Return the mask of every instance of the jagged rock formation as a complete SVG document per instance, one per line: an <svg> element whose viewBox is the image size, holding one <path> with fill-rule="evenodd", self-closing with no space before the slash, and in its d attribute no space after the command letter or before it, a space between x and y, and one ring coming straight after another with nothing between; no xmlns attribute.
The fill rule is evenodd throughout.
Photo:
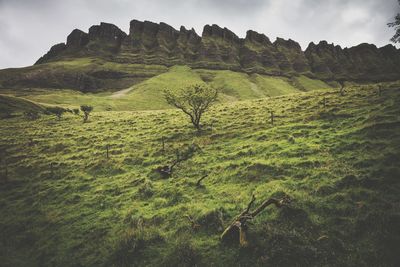
<svg viewBox="0 0 400 267"><path fill-rule="evenodd" d="M35 64L40 64L65 58L93 56L120 63L129 63L148 64L172 66L178 64L184 64L195 68L222 69L274 75L289 76L303 74L312 77L327 80L362 80L375 81L400 79L400 51L390 44L381 48L368 44L363 44L350 48L344 48L322 41L318 44L311 43L303 53L299 44L292 40L286 40L279 38L273 43L265 35L249 30L245 38L240 38L227 28L222 28L217 25L206 25L200 37L193 29L189 30L182 26L179 31L164 23L159 24L147 21L131 20L128 35L113 24L104 23L90 27L88 34L75 28L68 37L66 44L58 44L52 47L49 52L38 60Z"/></svg>
<svg viewBox="0 0 400 267"><path fill-rule="evenodd" d="M101 24L90 27L88 34L78 29L75 29L68 35L66 44L63 43L57 44L51 48L49 52L39 59L36 64L46 63L50 60L55 60L66 57L81 57L89 55L98 55L102 57L108 57L119 52L122 42L126 38L126 34L116 26L112 24L102 22Z"/></svg>
<svg viewBox="0 0 400 267"><path fill-rule="evenodd" d="M310 43L305 53L312 71L317 77L328 80L332 79L339 80L370 80L375 81L400 79L400 52L393 45L389 45L379 48L374 45L365 43L354 47L342 49L339 45L328 44L326 41L322 41L318 44Z"/></svg>

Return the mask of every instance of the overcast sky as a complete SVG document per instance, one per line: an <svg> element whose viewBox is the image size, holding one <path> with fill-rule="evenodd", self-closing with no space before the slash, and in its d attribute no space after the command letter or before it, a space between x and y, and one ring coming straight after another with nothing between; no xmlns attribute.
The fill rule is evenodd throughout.
<svg viewBox="0 0 400 267"><path fill-rule="evenodd" d="M204 24L217 24L222 27L227 27L239 36L244 37L247 30L251 29L266 34L273 42L277 37L290 38L299 42L304 50L311 41L318 42L322 40L349 47L364 42L373 43L379 46L387 45L394 31L386 26L400 10L397 0L211 0L0 0L0 68L17 67L31 65L53 45L65 41L68 34L76 27L87 32L89 26L103 22L108 22L116 25L126 32L129 32L129 21L134 19L168 23L178 29L182 24L187 28L194 28L200 36Z"/></svg>

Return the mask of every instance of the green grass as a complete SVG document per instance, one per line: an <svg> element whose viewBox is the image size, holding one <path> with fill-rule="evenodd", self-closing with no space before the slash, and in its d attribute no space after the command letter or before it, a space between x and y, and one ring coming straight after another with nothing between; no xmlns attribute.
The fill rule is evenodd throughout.
<svg viewBox="0 0 400 267"><path fill-rule="evenodd" d="M306 91L330 89L332 88L331 86L320 80L314 79L309 78L303 75L302 75L297 78L296 79L296 80L300 86L304 88Z"/></svg>
<svg viewBox="0 0 400 267"><path fill-rule="evenodd" d="M3 178L7 165L8 179L0 184L0 261L3 266L277 266L394 266L399 262L400 222L399 198L400 122L400 91L397 87L385 89L380 97L373 87L348 88L345 96L341 97L336 90L321 90L253 100L227 102L216 105L204 118L205 130L200 134L195 133L184 114L176 110L140 111L94 111L88 123L82 124L82 118L67 113L60 121L51 116L42 116L39 120L29 121L21 117L2 120L0 124L1 173ZM269 208L255 218L249 228L250 248L240 248L235 244L220 244L219 236L232 219L245 208L253 193L257 198L256 205L267 197L288 195L293 200L289 206L281 209ZM153 170L173 161L176 148L181 150L194 142L202 149L193 158L177 167L171 178L162 180ZM178 86L182 77L191 82L205 76L181 66L150 81L160 87L173 84ZM256 76L250 78L252 82L291 93L292 89L285 81ZM136 87L126 96L134 100L136 91L153 94L152 87L145 83ZM201 226L196 231L192 229L185 215L190 215ZM209 174L200 188L194 184L204 174ZM269 123L269 110L276 114L275 126ZM98 95L97 105L108 97ZM160 144L163 136L165 140L165 152ZM222 78L216 78L215 82L223 84ZM323 97L327 100L325 109L322 103ZM110 157L106 158L107 144Z"/></svg>
<svg viewBox="0 0 400 267"><path fill-rule="evenodd" d="M286 79L282 78L267 76L263 76L255 73L254 77L255 83L260 86L258 87L265 88L265 93L269 96L277 96L287 94L295 93L299 92L299 89L290 84Z"/></svg>
<svg viewBox="0 0 400 267"><path fill-rule="evenodd" d="M162 74L151 78L139 84L132 87L132 91L128 94L126 98L120 101L128 101L127 105L131 105L135 109L148 109L151 105L151 109L164 109L169 107L165 100L163 96L163 91L166 89L179 89L194 83L203 83L199 75L192 71L189 67L181 66L176 66L171 68L168 72Z"/></svg>
<svg viewBox="0 0 400 267"><path fill-rule="evenodd" d="M176 66L163 70L159 69L155 66L144 66L142 71L140 65L120 64L105 62L103 66L93 59L82 59L76 60L50 63L56 68L61 67L65 69L84 68L88 69L88 66L100 66L104 69L127 72L133 72L141 75L159 71L159 74L153 73L152 76L123 89L124 93L120 94L114 90L94 93L83 93L77 90L63 89L24 88L18 89L2 89L2 93L25 98L43 104L58 105L70 108L76 107L82 104L88 104L94 106L96 111L107 111L156 110L170 108L163 96L163 90L181 88L192 83L206 83L218 89L220 93L219 101L224 103L241 100L256 99L271 96L275 96L296 93L306 90L326 89L331 88L322 81L309 79L304 76L299 77L298 82L294 83L287 78L237 72L222 70L192 69L186 66ZM111 78L110 83L116 80Z"/></svg>

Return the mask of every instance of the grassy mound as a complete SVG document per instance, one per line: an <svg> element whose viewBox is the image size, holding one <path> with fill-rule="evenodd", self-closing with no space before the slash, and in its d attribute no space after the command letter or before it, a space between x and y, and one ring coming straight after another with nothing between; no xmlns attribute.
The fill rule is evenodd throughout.
<svg viewBox="0 0 400 267"><path fill-rule="evenodd" d="M43 106L41 106L41 105L23 98L15 97L7 95L1 95L0 93L0 116L6 117L11 115L25 112L30 111L35 111L40 112L44 110Z"/></svg>
<svg viewBox="0 0 400 267"><path fill-rule="evenodd" d="M15 89L28 88L70 89L83 92L92 92L113 91L131 86L168 70L167 67L158 65L126 64L105 61L98 58L74 58L21 68L4 69L0 71L0 88L11 88Z"/></svg>
<svg viewBox="0 0 400 267"><path fill-rule="evenodd" d="M286 266L395 266L399 261L400 224L399 194L400 126L399 113L400 89L387 89L379 96L374 88L350 88L343 97L336 90L315 91L269 98L217 104L204 118L204 132L196 134L185 116L176 110L129 112L94 112L88 123L83 124L81 119L69 114L59 120L44 116L34 122L15 117L0 124L2 157L1 174L8 173L0 185L0 262L7 266ZM269 208L256 217L249 229L249 248L239 248L237 244L221 244L219 236L232 219L245 208L253 193L257 198L256 204L269 197L289 196L292 200L290 205L281 209ZM182 150L194 143L202 149L194 157L178 166L170 179L162 179L153 171L158 167L168 164L174 159L176 150ZM276 115L274 126L269 123L269 113L272 109ZM194 184L205 174L209 174L200 187ZM155 81L163 87L163 76ZM193 227L187 215L199 226ZM146 91L146 86L134 89ZM127 95L136 96L134 90ZM162 138L166 146L162 150Z"/></svg>

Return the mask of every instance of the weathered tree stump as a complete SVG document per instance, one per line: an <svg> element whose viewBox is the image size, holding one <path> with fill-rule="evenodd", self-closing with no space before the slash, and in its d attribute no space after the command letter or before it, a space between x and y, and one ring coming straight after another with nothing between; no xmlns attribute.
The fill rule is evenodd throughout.
<svg viewBox="0 0 400 267"><path fill-rule="evenodd" d="M169 178L172 174L173 166L169 166L167 165L165 166L161 166L156 168L156 171L161 174L162 177L165 178Z"/></svg>

